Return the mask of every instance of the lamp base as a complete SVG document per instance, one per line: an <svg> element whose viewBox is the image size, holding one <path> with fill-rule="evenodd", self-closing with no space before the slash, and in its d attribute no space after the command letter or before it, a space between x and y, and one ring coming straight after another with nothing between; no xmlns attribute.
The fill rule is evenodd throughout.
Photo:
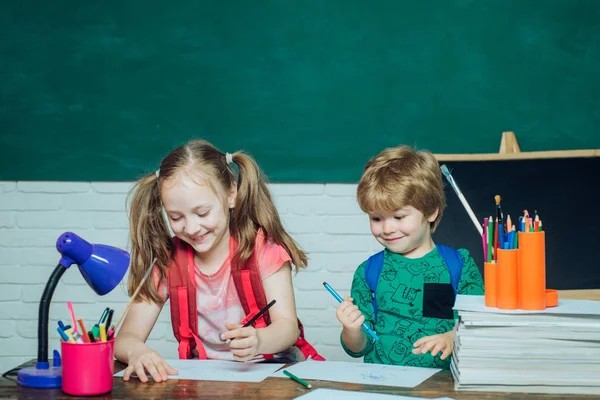
<svg viewBox="0 0 600 400"><path fill-rule="evenodd" d="M17 383L21 386L36 388L57 388L62 386L62 368L59 366L48 366L48 363L38 363L38 366L24 368L18 371Z"/></svg>

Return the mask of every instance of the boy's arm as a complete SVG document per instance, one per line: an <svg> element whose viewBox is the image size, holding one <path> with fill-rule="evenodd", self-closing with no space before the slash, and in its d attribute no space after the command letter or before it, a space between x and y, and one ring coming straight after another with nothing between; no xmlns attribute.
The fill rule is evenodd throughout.
<svg viewBox="0 0 600 400"><path fill-rule="evenodd" d="M484 295L484 283L480 272L475 262L466 249L459 249L459 252L463 260L463 268L457 290L458 294L473 295Z"/></svg>
<svg viewBox="0 0 600 400"><path fill-rule="evenodd" d="M365 262L359 266L354 275L351 291L351 296L354 300L354 303L365 318L365 324L374 330L374 311L372 301L371 292L365 280ZM341 336L341 342L342 346L348 355L355 358L362 357L373 349L374 342L373 340L362 328L358 334L351 332L344 327Z"/></svg>

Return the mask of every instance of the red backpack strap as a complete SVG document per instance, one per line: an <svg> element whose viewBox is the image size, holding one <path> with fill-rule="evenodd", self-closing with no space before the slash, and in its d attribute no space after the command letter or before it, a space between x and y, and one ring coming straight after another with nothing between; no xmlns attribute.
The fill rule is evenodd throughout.
<svg viewBox="0 0 600 400"><path fill-rule="evenodd" d="M263 308L267 303L266 297L259 270L258 261L256 252L254 252L250 258L242 265L236 265L232 262L231 272L234 280L235 287L247 317L240 323L243 325L247 322ZM306 341L304 337L304 329L299 319L298 326L300 331L300 335L295 344L302 353L306 359L311 358L314 360L323 361L326 359L319 355L315 348ZM253 324L255 328L263 328L271 324L269 312L267 312ZM230 253L232 256L237 248L237 243L232 239L230 242ZM265 359L272 359L274 355L268 354L264 354ZM262 240L261 236L257 235L256 240Z"/></svg>
<svg viewBox="0 0 600 400"><path fill-rule="evenodd" d="M304 356L306 360L311 359L317 361L325 361L325 358L321 356L313 346L305 340L303 325L298 318L298 327L300 331L299 337L294 345L301 351Z"/></svg>
<svg viewBox="0 0 600 400"><path fill-rule="evenodd" d="M193 276L195 264L193 255L190 246L174 237L175 248L176 248L172 263L167 270L167 279L169 290L171 318L174 335L179 342L178 351L179 359L188 359L192 358L192 350L196 347L200 359L206 359L206 353L203 345L198 337L198 319L196 303L196 291L195 282Z"/></svg>

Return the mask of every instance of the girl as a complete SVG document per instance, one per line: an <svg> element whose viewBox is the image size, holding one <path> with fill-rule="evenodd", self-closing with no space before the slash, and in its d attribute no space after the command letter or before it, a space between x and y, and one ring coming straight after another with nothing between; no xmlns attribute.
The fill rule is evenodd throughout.
<svg viewBox="0 0 600 400"><path fill-rule="evenodd" d="M130 212L131 258L129 289L130 295L142 280L146 270L156 257L152 278L146 281L130 310L116 339L115 355L118 360L129 365L123 374L126 381L135 373L143 383L147 381L146 372L158 383L177 373L160 355L145 344L166 300L170 297L173 331L179 342L179 358L203 358L241 361L270 359L301 360L309 356L315 359L322 359L303 338L302 326L297 319L291 276L291 263L298 269L306 266L307 256L284 230L262 173L253 159L242 152L224 154L206 141L196 140L172 151L161 163L159 170L144 177L134 186ZM258 311L258 305L277 300L264 316L248 327L241 326ZM236 183L231 164L237 164L239 176ZM175 236L171 238L162 209Z"/></svg>

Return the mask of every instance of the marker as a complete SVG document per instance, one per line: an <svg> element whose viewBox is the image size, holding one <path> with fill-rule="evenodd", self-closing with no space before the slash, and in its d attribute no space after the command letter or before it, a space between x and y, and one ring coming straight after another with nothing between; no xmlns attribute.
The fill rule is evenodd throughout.
<svg viewBox="0 0 600 400"><path fill-rule="evenodd" d="M114 310L112 309L109 310L108 316L105 323L106 327L110 327L113 316Z"/></svg>
<svg viewBox="0 0 600 400"><path fill-rule="evenodd" d="M62 340L66 342L74 342L74 340L73 340L65 333L61 327L57 327L57 330L59 334L60 335Z"/></svg>
<svg viewBox="0 0 600 400"><path fill-rule="evenodd" d="M287 376L306 387L306 388L311 389L312 387L313 386L304 380L287 371L288 370L283 370L283 373Z"/></svg>
<svg viewBox="0 0 600 400"><path fill-rule="evenodd" d="M104 324L100 324L99 328L100 332L100 338L102 342L106 342L107 341L106 328Z"/></svg>
<svg viewBox="0 0 600 400"><path fill-rule="evenodd" d="M323 282L324 287L329 291L338 302L342 303L343 301L342 297L326 282ZM362 328L376 341L380 340L379 339L379 338L374 331L370 328L363 321Z"/></svg>
<svg viewBox="0 0 600 400"><path fill-rule="evenodd" d="M90 342L90 339L87 332L86 328L82 319L83 318L78 318L78 322L81 329L82 334L82 338L83 336L85 342L88 343Z"/></svg>
<svg viewBox="0 0 600 400"><path fill-rule="evenodd" d="M110 308L107 307L102 314L100 319L98 323L98 325L102 323L103 323L109 312Z"/></svg>
<svg viewBox="0 0 600 400"><path fill-rule="evenodd" d="M268 304L264 307L253 317L247 322L242 326L244 327L249 327L276 303L275 299ZM234 339L227 339L226 344L228 344Z"/></svg>
<svg viewBox="0 0 600 400"><path fill-rule="evenodd" d="M70 315L73 328L73 331L76 335L78 332L78 330L75 316L72 303L71 301L68 301L67 304Z"/></svg>

